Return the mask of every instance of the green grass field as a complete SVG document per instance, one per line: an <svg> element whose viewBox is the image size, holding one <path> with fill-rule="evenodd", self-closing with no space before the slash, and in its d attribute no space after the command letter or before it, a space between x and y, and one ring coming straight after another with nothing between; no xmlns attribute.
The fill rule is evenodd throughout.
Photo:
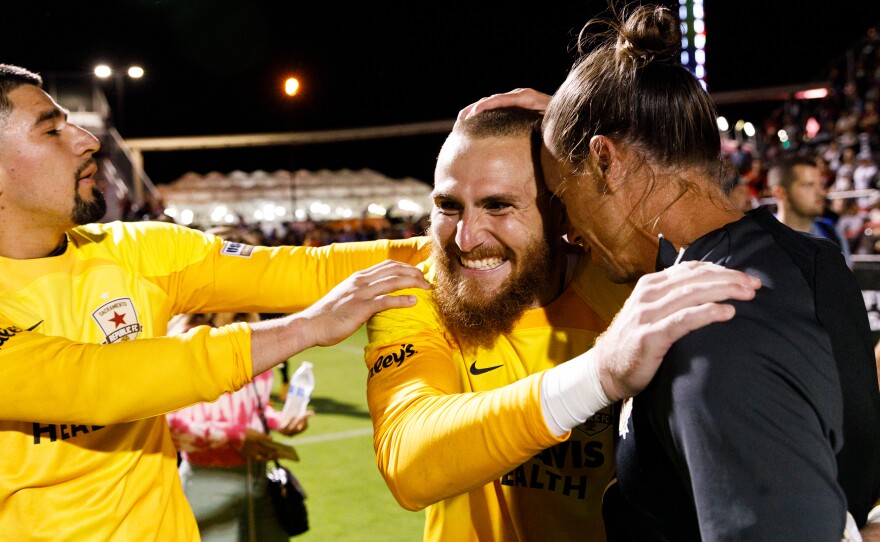
<svg viewBox="0 0 880 542"><path fill-rule="evenodd" d="M362 328L351 337L334 347L310 349L292 358L290 374L305 360L313 361L316 384L309 407L316 411L307 431L292 438L275 435L276 439L294 445L300 457L300 462L283 462L300 480L308 495L306 503L309 513L310 531L291 540L298 541L421 541L425 513L405 511L396 503L377 470L372 444L372 427L366 402L366 370L363 358L363 348L366 343L366 329ZM276 396L274 406L281 408L281 398ZM282 381L276 373L276 393Z"/></svg>

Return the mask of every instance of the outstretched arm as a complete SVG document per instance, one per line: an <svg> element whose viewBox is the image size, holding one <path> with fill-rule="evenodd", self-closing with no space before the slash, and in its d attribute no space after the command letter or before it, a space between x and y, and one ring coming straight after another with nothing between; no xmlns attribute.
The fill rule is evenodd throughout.
<svg viewBox="0 0 880 542"><path fill-rule="evenodd" d="M0 320L0 393L5 399L0 402L0 419L8 420L107 425L155 416L199 402L216 400L221 394L241 388L256 374L264 371L306 348L334 344L352 333L374 313L388 308L410 306L416 301L409 296L391 296L391 292L403 288L429 288L420 272L406 263L384 262L352 275L309 309L281 319L253 324L237 323L215 329L199 326L179 336L138 340L104 345L88 344L28 331Z"/></svg>
<svg viewBox="0 0 880 542"><path fill-rule="evenodd" d="M417 268L398 262L386 261L355 273L335 287L319 301L304 311L278 319L265 321L253 324L252 349L254 375L271 368L295 354L313 346L329 346L337 343L352 334L374 314L389 309L413 306L416 301L414 297L407 295L397 296L388 294L397 290L416 287L428 289L429 285Z"/></svg>

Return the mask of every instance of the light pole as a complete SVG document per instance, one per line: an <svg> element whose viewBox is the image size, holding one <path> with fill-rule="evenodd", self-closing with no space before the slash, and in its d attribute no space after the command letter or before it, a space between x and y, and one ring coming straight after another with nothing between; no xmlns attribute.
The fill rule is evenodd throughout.
<svg viewBox="0 0 880 542"><path fill-rule="evenodd" d="M102 64L95 67L94 72L95 76L101 79L107 79L113 76L115 84L115 100L116 104L115 108L116 112L114 116L120 132L124 132L124 76L122 71L112 69L109 65ZM143 68L137 65L132 65L126 70L125 75L131 79L139 79L143 77L145 72Z"/></svg>

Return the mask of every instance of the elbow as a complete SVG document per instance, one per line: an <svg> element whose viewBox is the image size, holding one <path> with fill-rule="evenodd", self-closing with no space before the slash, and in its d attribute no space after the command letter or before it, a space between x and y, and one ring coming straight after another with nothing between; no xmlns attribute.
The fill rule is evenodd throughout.
<svg viewBox="0 0 880 542"><path fill-rule="evenodd" d="M439 499L432 500L425 492L424 484L420 484L413 476L409 476L404 472L393 470L385 470L380 464L380 471L393 497L402 508L413 512L422 510Z"/></svg>
<svg viewBox="0 0 880 542"><path fill-rule="evenodd" d="M377 442L376 452L377 460L377 467L392 495L401 507L410 511L419 511L445 498L437 490L435 481L437 477L436 469L431 469L428 462L401 450L410 449L405 443L397 442L393 439L388 439L382 444Z"/></svg>

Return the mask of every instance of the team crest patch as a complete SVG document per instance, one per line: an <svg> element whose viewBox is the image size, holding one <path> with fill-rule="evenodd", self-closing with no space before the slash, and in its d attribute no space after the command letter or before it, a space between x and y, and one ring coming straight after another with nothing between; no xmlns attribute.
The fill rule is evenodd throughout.
<svg viewBox="0 0 880 542"><path fill-rule="evenodd" d="M611 423L611 415L604 412L598 412L586 420L580 427L583 432L590 436L594 436L604 431L610 427Z"/></svg>
<svg viewBox="0 0 880 542"><path fill-rule="evenodd" d="M254 248L253 246L241 243L229 241L225 241L221 249L221 254L241 257L250 258Z"/></svg>
<svg viewBox="0 0 880 542"><path fill-rule="evenodd" d="M112 300L101 306L92 313L93 318L104 333L105 339L101 344L106 344L136 339L143 327L139 322L132 300L126 297Z"/></svg>

